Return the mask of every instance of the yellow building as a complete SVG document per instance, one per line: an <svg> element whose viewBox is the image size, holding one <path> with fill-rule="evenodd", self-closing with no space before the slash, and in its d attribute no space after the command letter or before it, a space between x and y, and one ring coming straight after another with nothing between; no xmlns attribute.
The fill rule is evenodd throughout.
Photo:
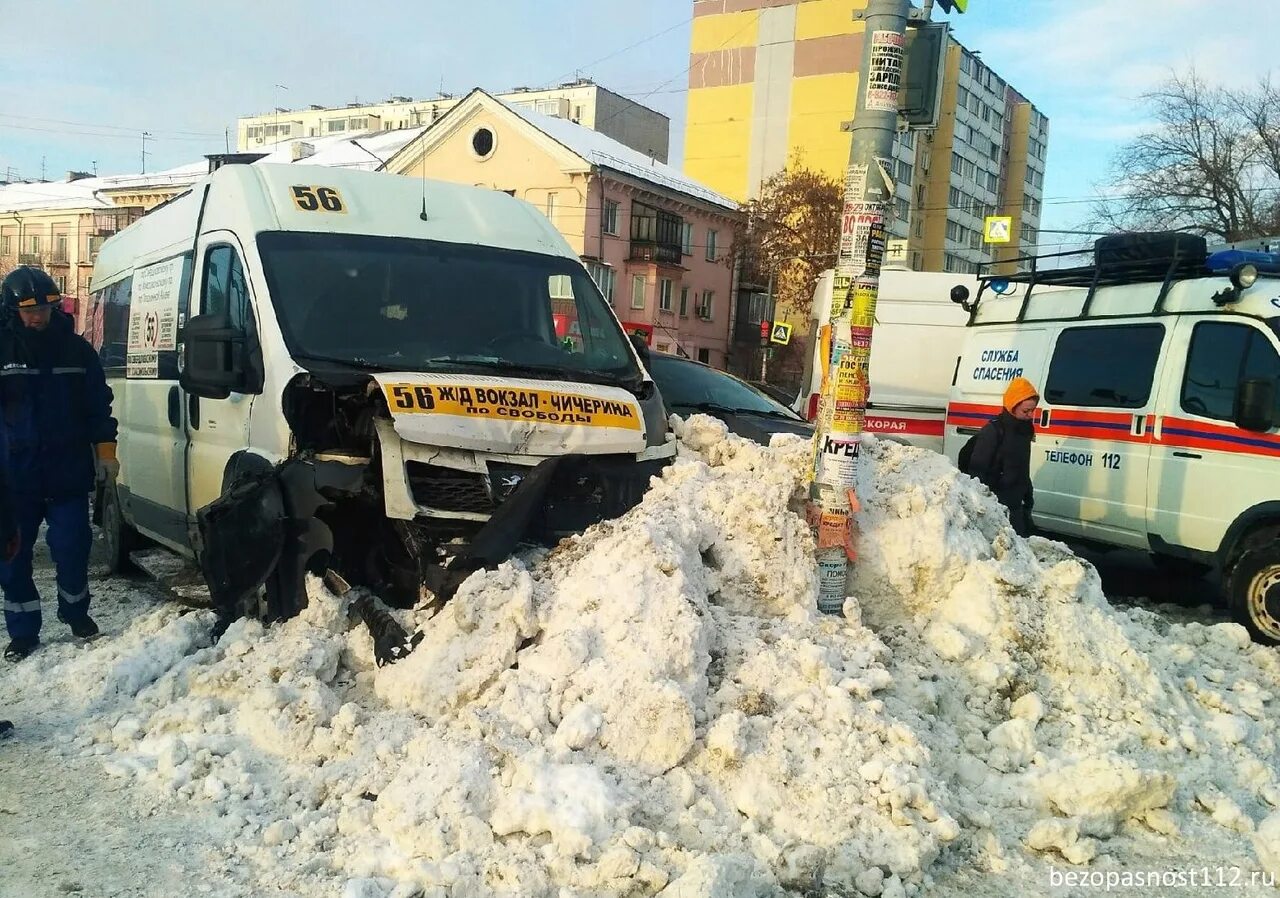
<svg viewBox="0 0 1280 898"><path fill-rule="evenodd" d="M739 202L756 195L762 182L796 161L842 180L852 136L841 126L852 119L863 49L864 25L853 15L867 6L865 0L694 0L684 166L689 175ZM894 151L896 187L895 220L890 230L889 259L917 269L969 271L994 258L981 238L985 215L1013 215L1015 241L1006 251L1010 256L1034 251L1039 223L1048 120L968 49L951 39L947 50L942 107L938 128L931 132L900 132Z"/></svg>

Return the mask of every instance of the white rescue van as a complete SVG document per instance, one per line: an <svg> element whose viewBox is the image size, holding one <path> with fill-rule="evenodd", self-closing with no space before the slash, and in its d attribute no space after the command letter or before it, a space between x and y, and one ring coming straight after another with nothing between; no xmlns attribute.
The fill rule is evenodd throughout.
<svg viewBox="0 0 1280 898"><path fill-rule="evenodd" d="M1130 234L1133 240L1117 262L983 279L982 289L965 302L973 310L946 417L946 453L954 460L969 437L1001 408L1001 396L1012 377L1028 377L1042 395L1031 462L1035 491L1034 522L1038 528L1061 537L1149 551L1159 563L1187 573L1220 570L1230 607L1258 639L1280 642L1280 320L1280 256L1229 252L1206 255L1202 240ZM998 295L990 286L1013 281L1025 288L1018 296ZM1143 246L1173 248L1170 253L1142 259Z"/></svg>
<svg viewBox="0 0 1280 898"><path fill-rule="evenodd" d="M869 433L940 452L943 447L943 427L951 382L964 338L968 314L949 300L950 291L958 282L954 274L886 269L881 272L869 373L870 391L864 427ZM803 381L805 386L792 409L814 421L825 367L823 331L830 324L834 273L827 269L818 279L812 304L810 349ZM972 289L976 292L979 282L972 278Z"/></svg>
<svg viewBox="0 0 1280 898"><path fill-rule="evenodd" d="M286 616L300 607L303 572L319 558L349 581L411 603L447 560L469 550L481 562L533 531L555 538L635 505L653 475L675 455L660 396L607 302L563 237L532 206L498 191L383 174L296 165L227 165L103 244L91 279L95 308L90 336L105 365L119 422L120 477L97 502L113 566L122 565L139 535L200 560L217 602L256 602L260 584L267 584L268 616ZM508 500L538 471L537 493L494 529ZM573 336L556 334L565 321Z"/></svg>

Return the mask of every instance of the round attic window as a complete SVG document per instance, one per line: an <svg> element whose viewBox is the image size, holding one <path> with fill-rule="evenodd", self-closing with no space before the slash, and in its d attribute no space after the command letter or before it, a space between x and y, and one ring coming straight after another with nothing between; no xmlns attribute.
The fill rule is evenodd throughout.
<svg viewBox="0 0 1280 898"><path fill-rule="evenodd" d="M478 158L482 160L489 158L493 153L496 146L496 137L493 131L486 127L481 127L474 132L471 139L472 150Z"/></svg>

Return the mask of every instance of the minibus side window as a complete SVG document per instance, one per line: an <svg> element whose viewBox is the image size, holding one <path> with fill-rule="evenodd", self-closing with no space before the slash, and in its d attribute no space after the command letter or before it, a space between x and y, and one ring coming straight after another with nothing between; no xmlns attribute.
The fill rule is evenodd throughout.
<svg viewBox="0 0 1280 898"><path fill-rule="evenodd" d="M1045 386L1044 398L1049 404L1085 407L1134 409L1144 407L1149 400L1165 331L1162 324L1145 324L1068 328L1061 333L1056 344Z"/></svg>
<svg viewBox="0 0 1280 898"><path fill-rule="evenodd" d="M263 380L259 350L249 292L243 269L236 250L227 244L210 247L206 255L201 306L202 314L225 316L230 327L244 335L245 339L236 345L234 350L239 356L242 368L245 373L245 383L237 392L255 393L261 390Z"/></svg>
<svg viewBox="0 0 1280 898"><path fill-rule="evenodd" d="M1241 380L1268 379L1277 383L1277 412L1280 413L1280 358L1264 333L1249 325L1219 322L1200 322L1193 330L1181 392L1181 408L1189 414L1225 421L1233 421L1237 389Z"/></svg>
<svg viewBox="0 0 1280 898"><path fill-rule="evenodd" d="M132 277L129 276L96 293L93 332L104 370L111 376L124 376L126 360Z"/></svg>

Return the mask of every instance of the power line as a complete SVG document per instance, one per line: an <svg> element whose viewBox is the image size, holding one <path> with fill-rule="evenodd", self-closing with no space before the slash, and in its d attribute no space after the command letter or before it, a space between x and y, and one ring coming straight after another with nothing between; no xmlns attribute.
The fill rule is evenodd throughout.
<svg viewBox="0 0 1280 898"><path fill-rule="evenodd" d="M35 132L67 134L81 136L88 136L98 138L136 140L139 132L127 133L98 132L65 128L46 128L34 126L20 125L0 122L0 129L31 131ZM194 142L209 143L211 138L201 137L164 137L162 138L152 138L161 141Z"/></svg>
<svg viewBox="0 0 1280 898"><path fill-rule="evenodd" d="M704 54L697 62L704 64L710 59L712 53L724 48L732 41L752 26L758 26L762 14L762 10L757 10L754 18L750 19L739 29L731 34L710 53ZM645 100L652 96L678 79L688 74L696 64L692 61L688 67L660 84L653 90L641 96L638 100ZM625 106L601 120L596 122L596 130L603 124L627 110Z"/></svg>
<svg viewBox="0 0 1280 898"><path fill-rule="evenodd" d="M93 128L97 129L126 131L135 135L145 129L107 124L98 124L6 113L0 112L0 118L9 118L30 121L42 122ZM188 131L172 129L157 129L151 133L157 133L192 136L213 137L219 136L213 132Z"/></svg>
<svg viewBox="0 0 1280 898"><path fill-rule="evenodd" d="M559 82L571 74L575 74L580 71L584 71L627 52L692 22L692 16L661 31L657 32L618 50L584 65L576 67L574 71L561 76L554 80Z"/></svg>

